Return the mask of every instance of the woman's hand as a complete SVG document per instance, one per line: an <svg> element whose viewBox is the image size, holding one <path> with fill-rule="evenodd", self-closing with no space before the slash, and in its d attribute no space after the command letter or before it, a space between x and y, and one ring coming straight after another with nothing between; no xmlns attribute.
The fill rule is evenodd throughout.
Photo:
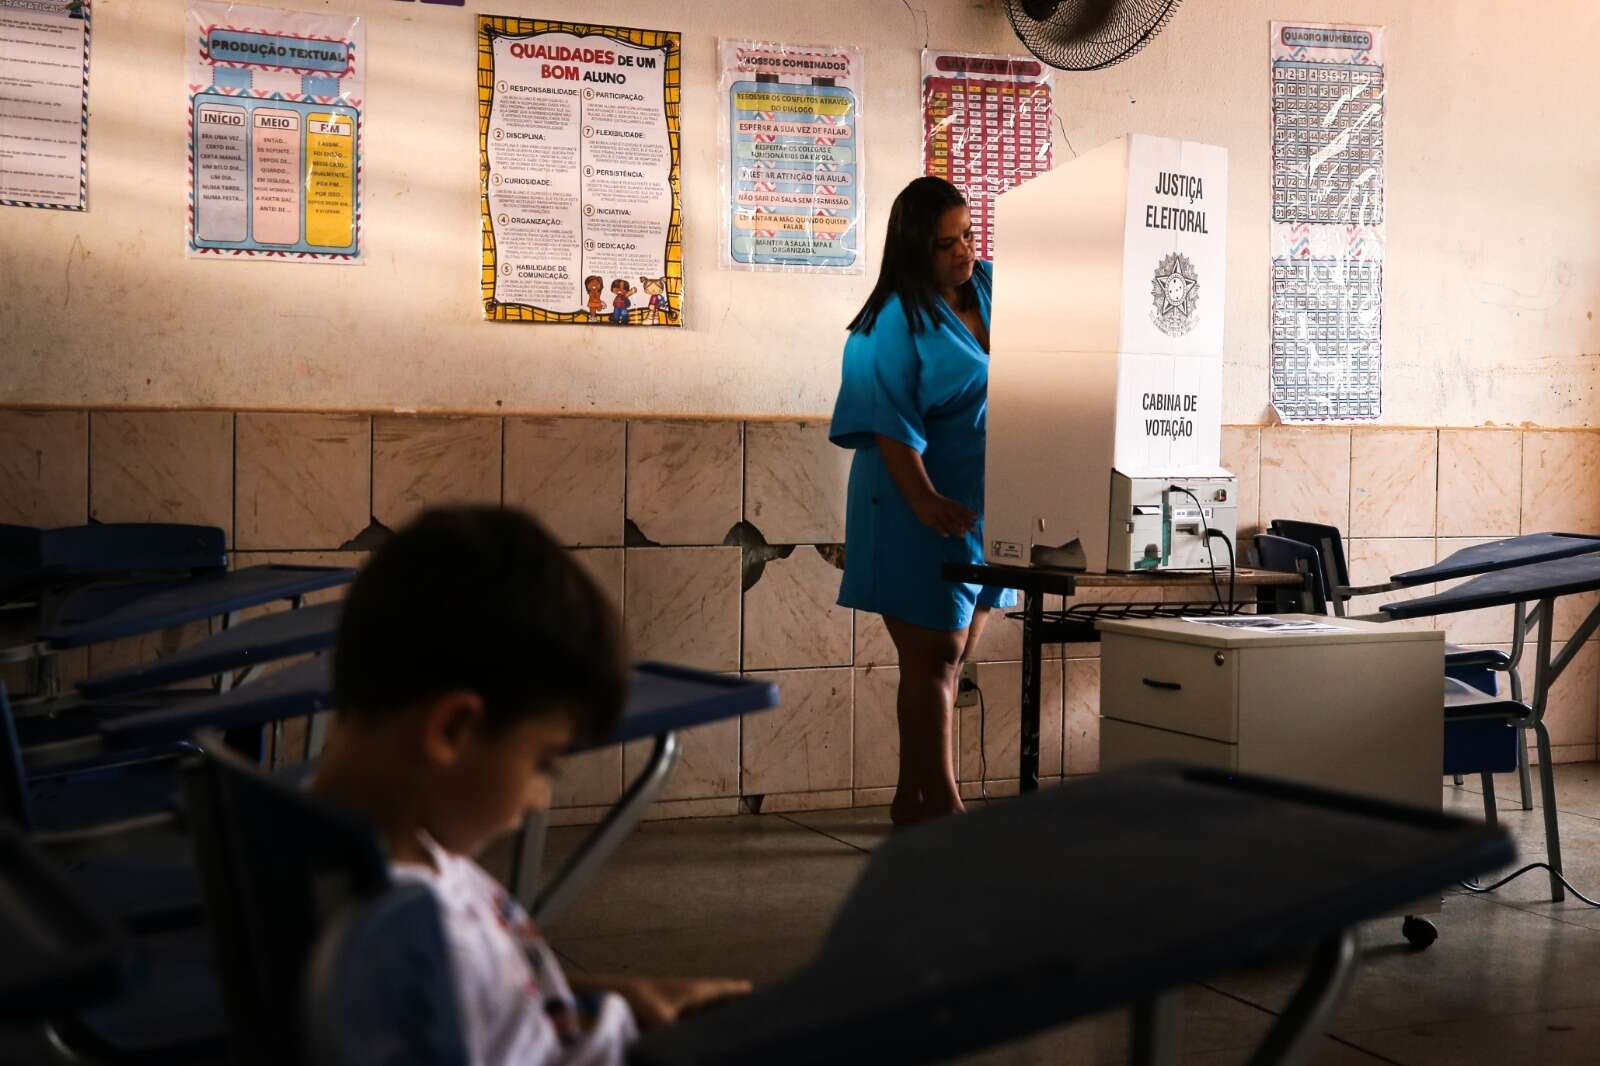
<svg viewBox="0 0 1600 1066"><path fill-rule="evenodd" d="M668 978L596 978L587 983L606 986L626 1000L640 1028L649 1028L673 1023L683 1016L720 1001L749 994L752 986L748 980L699 978L680 979Z"/></svg>
<svg viewBox="0 0 1600 1066"><path fill-rule="evenodd" d="M946 537L962 536L974 529L977 521L977 515L960 503L936 493L919 496L910 506L919 521L940 535Z"/></svg>
<svg viewBox="0 0 1600 1066"><path fill-rule="evenodd" d="M963 505L939 493L932 484L919 453L902 442L878 434L875 439L880 449L886 469L917 519L940 536L953 537L964 535L975 528L979 516Z"/></svg>

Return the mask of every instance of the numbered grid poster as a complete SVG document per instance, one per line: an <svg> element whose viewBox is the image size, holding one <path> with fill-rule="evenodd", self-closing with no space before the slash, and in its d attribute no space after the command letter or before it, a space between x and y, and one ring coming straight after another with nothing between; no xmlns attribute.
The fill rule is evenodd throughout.
<svg viewBox="0 0 1600 1066"><path fill-rule="evenodd" d="M978 257L990 260L993 201L1000 193L1052 168L1052 77L1046 66L1028 57L923 50L922 57L923 142L925 173L952 182L968 200Z"/></svg>
<svg viewBox="0 0 1600 1066"><path fill-rule="evenodd" d="M362 194L362 117L365 54L364 27L359 18L190 0L186 49L189 102L189 174L188 253L191 258L261 258L349 264L359 262Z"/></svg>
<svg viewBox="0 0 1600 1066"><path fill-rule="evenodd" d="M860 275L865 271L861 230L863 199L860 119L863 65L860 49L794 45L756 41L724 40L720 42L722 119L720 128L722 190L721 264L724 268Z"/></svg>
<svg viewBox="0 0 1600 1066"><path fill-rule="evenodd" d="M1381 413L1384 228L1384 154L1385 60L1382 27L1273 22L1271 43L1273 166L1270 397L1284 422L1374 421Z"/></svg>
<svg viewBox="0 0 1600 1066"><path fill-rule="evenodd" d="M479 15L478 22L482 276L484 318L500 321L678 327L683 321L680 156L681 44L676 32Z"/></svg>
<svg viewBox="0 0 1600 1066"><path fill-rule="evenodd" d="M87 204L88 85L91 15L90 0L0 0L0 205L84 211Z"/></svg>

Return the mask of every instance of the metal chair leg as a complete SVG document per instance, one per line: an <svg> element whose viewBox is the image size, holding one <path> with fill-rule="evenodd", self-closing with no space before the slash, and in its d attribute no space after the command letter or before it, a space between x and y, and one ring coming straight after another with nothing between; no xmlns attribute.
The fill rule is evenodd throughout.
<svg viewBox="0 0 1600 1066"><path fill-rule="evenodd" d="M1453 784L1458 787L1462 786L1464 783L1464 777L1460 774L1455 774L1453 777Z"/></svg>
<svg viewBox="0 0 1600 1066"><path fill-rule="evenodd" d="M1540 779L1547 851L1547 861L1551 869L1550 884L1553 902L1561 902L1565 895L1564 887L1556 875L1562 873L1558 816L1556 801L1552 756L1548 730L1542 720L1533 723L1541 766Z"/></svg>
<svg viewBox="0 0 1600 1066"><path fill-rule="evenodd" d="M1167 991L1136 1004L1133 1011L1129 1059L1131 1066L1177 1066L1180 1054L1182 1010L1182 990Z"/></svg>
<svg viewBox="0 0 1600 1066"><path fill-rule="evenodd" d="M1512 699L1518 702L1523 702L1523 685L1519 667L1525 645L1530 616L1522 602L1514 606L1513 645L1507 672ZM1516 735L1519 783L1523 810L1532 810L1533 802L1530 763L1527 752L1526 730L1519 724L1516 728Z"/></svg>
<svg viewBox="0 0 1600 1066"><path fill-rule="evenodd" d="M1493 775L1487 771L1480 775L1482 783L1484 800L1483 804L1486 822L1490 825L1497 825L1497 800L1494 789Z"/></svg>
<svg viewBox="0 0 1600 1066"><path fill-rule="evenodd" d="M645 767L599 824L548 883L529 901L525 897L538 886L525 885L518 900L525 900L535 922L543 928L552 924L633 829L664 786L681 753L681 743L673 732L657 735Z"/></svg>
<svg viewBox="0 0 1600 1066"><path fill-rule="evenodd" d="M1250 1066L1297 1066L1309 1060L1318 1038L1323 1031L1355 967L1357 954L1355 931L1347 930L1318 946L1306 978L1250 1060Z"/></svg>
<svg viewBox="0 0 1600 1066"><path fill-rule="evenodd" d="M1519 725L1515 729L1516 735L1518 769L1517 769L1520 787L1522 810L1532 810L1533 800L1530 762L1527 750L1526 729ZM1520 701L1520 692L1513 697Z"/></svg>

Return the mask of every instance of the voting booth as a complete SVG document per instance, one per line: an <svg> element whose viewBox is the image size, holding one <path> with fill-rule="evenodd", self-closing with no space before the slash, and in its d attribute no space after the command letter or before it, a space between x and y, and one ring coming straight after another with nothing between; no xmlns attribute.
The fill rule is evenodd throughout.
<svg viewBox="0 0 1600 1066"><path fill-rule="evenodd" d="M995 235L996 286L992 305L984 550L992 563L1065 567L1089 572L1205 568L1228 551L1208 532L1236 536L1235 480L1220 464L1223 320L1226 286L1227 153L1219 147L1136 134L1112 142L998 196Z"/></svg>

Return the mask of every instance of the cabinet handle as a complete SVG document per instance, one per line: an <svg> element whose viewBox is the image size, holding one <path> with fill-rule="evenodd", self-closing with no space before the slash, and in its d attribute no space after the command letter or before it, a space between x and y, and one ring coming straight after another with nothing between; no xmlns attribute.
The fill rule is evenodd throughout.
<svg viewBox="0 0 1600 1066"><path fill-rule="evenodd" d="M1153 688L1165 690L1177 691L1181 690L1181 684L1174 682L1154 680L1149 678L1143 678L1142 683L1146 686Z"/></svg>

